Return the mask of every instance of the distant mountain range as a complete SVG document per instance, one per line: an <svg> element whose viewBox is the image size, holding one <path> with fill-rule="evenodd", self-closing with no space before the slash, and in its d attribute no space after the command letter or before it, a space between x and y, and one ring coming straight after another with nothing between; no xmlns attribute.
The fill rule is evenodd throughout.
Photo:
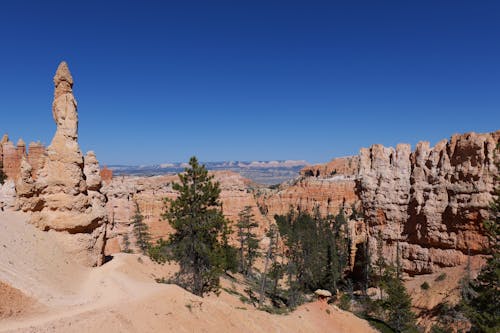
<svg viewBox="0 0 500 333"><path fill-rule="evenodd" d="M301 169L310 164L302 160L288 160L286 161L233 161L211 162L204 162L207 169L212 171L223 170L227 170L237 172L257 183L266 184L277 184L294 178L298 176ZM162 163L164 164L131 166L129 165L110 165L107 167L113 171L114 175L124 175L147 176L178 173L183 171L188 165L187 163Z"/></svg>

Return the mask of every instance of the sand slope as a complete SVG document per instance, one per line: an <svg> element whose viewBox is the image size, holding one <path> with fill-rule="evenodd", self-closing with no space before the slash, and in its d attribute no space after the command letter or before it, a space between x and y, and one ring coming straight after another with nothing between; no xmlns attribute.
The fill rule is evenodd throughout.
<svg viewBox="0 0 500 333"><path fill-rule="evenodd" d="M250 305L241 303L235 296L222 292L220 296L200 298L187 292L178 286L156 283L153 277L165 274L171 267L157 265L137 255L119 254L102 267L92 269L83 267L64 255L55 244L50 233L40 231L25 223L26 216L19 213L0 213L0 281L10 289L14 288L17 299L24 301L17 306L16 316L0 319L0 332L236 332L374 332L366 322L349 313L341 311L324 303L317 302L304 305L290 315L273 315L253 309ZM0 303L7 306L9 301L2 297ZM29 311L22 311L24 306Z"/></svg>

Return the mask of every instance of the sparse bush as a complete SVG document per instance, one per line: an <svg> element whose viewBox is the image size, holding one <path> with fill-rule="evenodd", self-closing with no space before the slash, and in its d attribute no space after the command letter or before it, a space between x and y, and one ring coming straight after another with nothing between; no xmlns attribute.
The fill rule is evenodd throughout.
<svg viewBox="0 0 500 333"><path fill-rule="evenodd" d="M429 283L426 281L420 285L420 288L423 290L428 290L430 287Z"/></svg>
<svg viewBox="0 0 500 333"><path fill-rule="evenodd" d="M133 253L133 251L134 250L130 249L130 242L128 234L125 234L123 237L123 241L124 247L122 251L122 252L127 253Z"/></svg>
<svg viewBox="0 0 500 333"><path fill-rule="evenodd" d="M3 185L7 177L3 170L3 163L0 162L0 185Z"/></svg>
<svg viewBox="0 0 500 333"><path fill-rule="evenodd" d="M447 327L437 324L436 324L431 327L431 333L451 333L454 331L451 328Z"/></svg>
<svg viewBox="0 0 500 333"><path fill-rule="evenodd" d="M339 306L342 310L349 311L351 310L351 298L349 294L348 293L344 293L340 298L340 301Z"/></svg>
<svg viewBox="0 0 500 333"><path fill-rule="evenodd" d="M446 273L444 273L440 274L438 277L437 276L435 280L436 282L443 281L446 279L447 275Z"/></svg>

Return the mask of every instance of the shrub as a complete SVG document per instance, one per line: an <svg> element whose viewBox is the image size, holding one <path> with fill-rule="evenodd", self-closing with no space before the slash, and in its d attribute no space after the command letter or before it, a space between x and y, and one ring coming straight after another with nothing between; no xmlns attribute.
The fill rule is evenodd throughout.
<svg viewBox="0 0 500 333"><path fill-rule="evenodd" d="M421 289L423 290L427 290L431 287L430 286L426 280L425 282L420 285Z"/></svg>
<svg viewBox="0 0 500 333"><path fill-rule="evenodd" d="M349 294L345 293L340 297L340 301L339 306L342 310L349 311L350 311L351 307L351 298Z"/></svg>
<svg viewBox="0 0 500 333"><path fill-rule="evenodd" d="M439 275L435 280L436 282L445 280L447 276L446 273L443 273Z"/></svg>

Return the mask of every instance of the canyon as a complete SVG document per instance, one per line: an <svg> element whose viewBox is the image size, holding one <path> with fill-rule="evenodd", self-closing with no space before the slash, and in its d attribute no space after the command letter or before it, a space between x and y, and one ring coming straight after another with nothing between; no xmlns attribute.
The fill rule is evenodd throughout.
<svg viewBox="0 0 500 333"><path fill-rule="evenodd" d="M431 148L429 142L419 142L413 152L408 144L399 144L395 149L376 145L361 150L358 156L333 159L330 163L304 167L299 176L278 186L260 186L233 172L214 172L217 181L221 183L224 214L235 223L239 212L246 206L250 206L261 229L259 234L262 238L265 230L274 222L274 214L283 215L291 210L313 212L316 208L322 216L338 214L341 209L348 215L355 209L364 216L350 223L350 231L353 242L353 252L351 256L354 260L358 248L368 246L375 262L378 242L382 240L384 257L395 263L398 250L404 271L411 275L430 274L442 268L463 265L469 256L481 256L487 253L487 240L481 225L482 221L488 217L488 209L499 181L494 178L497 174L499 132L481 134L471 133L455 135L449 140L443 140ZM116 236L129 229L136 201L151 227L154 238L166 237L169 232L168 225L161 216L165 209L163 198L175 198L170 184L177 179L175 175L167 176L139 177L124 176L112 177L104 187L108 200L107 208L110 219L115 221Z"/></svg>
<svg viewBox="0 0 500 333"><path fill-rule="evenodd" d="M348 217L347 232L350 243L350 270L354 271L367 252L374 263L380 250L386 260L393 263L400 261L408 286L412 286L417 308L428 311L455 292L465 265L472 265L474 271L479 270L488 252L489 243L481 222L489 217L489 207L499 186L498 174L500 131L489 133L473 133L457 134L432 146L427 141L419 142L412 151L410 144L399 144L394 148L377 144L361 149L358 155L338 158L324 164L308 165L302 161L240 163L236 165L214 164L211 174L220 185L220 197L223 213L233 227L232 242L236 242L235 226L240 212L249 206L258 226L256 233L263 250L269 242L265 234L275 222L274 216L294 211L317 213L323 216L334 216L342 212ZM63 269L65 290L61 299L99 286L92 283L106 283L119 290L148 284L154 274L126 272L127 277L121 276L123 267L133 267L149 271L161 270L152 262L136 264L132 259L145 260L139 255L123 255L128 246L137 252L133 230L134 215L140 213L148 226L153 240L166 239L173 230L163 216L170 200L177 196L171 185L179 180L176 174L157 174L145 176L135 169L134 175L125 175L126 168L101 167L94 152L82 153L78 142L78 122L77 103L73 93L73 78L66 63L61 62L54 77L54 96L52 111L57 128L50 145L45 147L37 141L27 145L21 138L15 145L5 134L0 142L0 164L7 179L0 187L0 207L5 231L20 234L3 236L4 248L0 272L0 291L20 304L10 310L21 313L25 303L38 309L48 305L57 307L59 312L64 302L55 304L47 290L36 290L30 275L36 276L45 288L54 288L54 282L39 272L62 269L67 263L72 269ZM421 297L415 283L444 272L450 276L446 294L430 298ZM180 299L198 302L182 291L147 286L147 291L178 294ZM82 289L72 289L71 282L75 275L90 276L90 282L80 281ZM137 308L150 299L126 297ZM19 244L24 244L35 253L42 242L41 256L24 251ZM253 311L251 316L272 322L272 318ZM75 309L79 302L92 303L87 299L75 298L70 302ZM23 252L29 263L19 261L15 252ZM111 308L123 315L130 313L115 304ZM99 294L94 297L104 304L109 295ZM253 181L239 173L240 168L252 175ZM231 298L232 309L242 306ZM292 179L287 179L301 166L301 171ZM89 307L88 317L93 319L94 308ZM275 179L286 179L282 183L270 185ZM114 264L102 266L112 256ZM323 312L326 306L319 303L310 307L320 307ZM283 321L278 327L294 327ZM227 310L223 307L215 311L217 315ZM363 330L370 331L361 320ZM95 274L90 267L98 267ZM261 178L266 184L256 183ZM20 265L13 268L11 262Z"/></svg>

